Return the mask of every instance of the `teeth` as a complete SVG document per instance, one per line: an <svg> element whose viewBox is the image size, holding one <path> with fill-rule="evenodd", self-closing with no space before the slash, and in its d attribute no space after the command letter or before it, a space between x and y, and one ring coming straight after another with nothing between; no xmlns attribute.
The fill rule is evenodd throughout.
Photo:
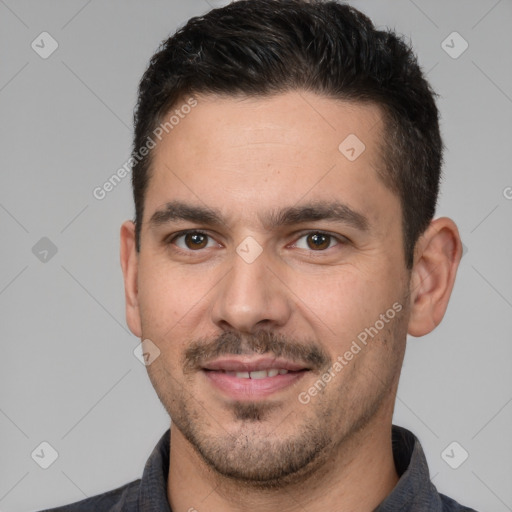
<svg viewBox="0 0 512 512"><path fill-rule="evenodd" d="M259 370L261 371L256 371L250 372L250 378L253 379L262 379L268 377L268 374L266 370Z"/></svg>
<svg viewBox="0 0 512 512"><path fill-rule="evenodd" d="M274 377L278 375L283 375L288 373L288 370L282 369L273 368L268 370L262 370L250 372L243 372L225 371L225 375L234 376L238 378L250 379L261 379L269 377Z"/></svg>

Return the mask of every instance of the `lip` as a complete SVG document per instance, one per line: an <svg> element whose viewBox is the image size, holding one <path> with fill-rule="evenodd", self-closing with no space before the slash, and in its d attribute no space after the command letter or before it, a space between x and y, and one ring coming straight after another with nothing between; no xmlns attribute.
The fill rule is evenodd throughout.
<svg viewBox="0 0 512 512"><path fill-rule="evenodd" d="M292 386L306 375L310 370L303 365L282 359L269 357L254 358L254 357L221 358L204 365L202 372L208 381L226 397L235 400L251 401L260 400ZM289 373L259 379L241 378L225 372L250 372L271 369L287 369Z"/></svg>
<svg viewBox="0 0 512 512"><path fill-rule="evenodd" d="M285 369L292 372L294 371L307 370L309 369L305 365L293 362L285 359L265 356L257 358L253 356L248 356L244 357L227 357L217 359L204 365L203 369L209 370L222 371L248 372L255 371L273 369L271 368Z"/></svg>

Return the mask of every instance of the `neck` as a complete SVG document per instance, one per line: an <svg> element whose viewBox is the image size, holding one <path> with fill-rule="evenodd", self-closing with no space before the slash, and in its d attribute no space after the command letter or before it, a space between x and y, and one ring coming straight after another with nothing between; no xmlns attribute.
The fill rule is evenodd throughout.
<svg viewBox="0 0 512 512"><path fill-rule="evenodd" d="M350 510L356 512L361 512L375 509L392 490L398 481L392 451L390 418L379 417L343 443L327 457L325 463L298 483L291 483L284 488L274 489L257 489L226 478L209 468L195 450L176 427L171 426L170 463L167 493L172 512L199 512L205 510L212 512L230 512L279 510L283 512L307 511L312 512Z"/></svg>

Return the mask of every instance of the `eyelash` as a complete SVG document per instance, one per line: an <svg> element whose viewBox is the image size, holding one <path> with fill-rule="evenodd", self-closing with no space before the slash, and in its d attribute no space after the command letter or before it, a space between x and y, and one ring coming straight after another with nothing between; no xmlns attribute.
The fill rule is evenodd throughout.
<svg viewBox="0 0 512 512"><path fill-rule="evenodd" d="M308 230L310 231L301 232L293 243L295 245L301 239L309 235L316 234L329 237L337 242L335 246L340 245L347 245L350 241L349 239L341 235L337 236L327 232L319 230ZM176 240L189 234L197 234L205 236L213 241L213 237L204 231L191 229L192 230L184 230L176 233L167 238L165 242L168 245L173 245ZM191 254L195 252L200 253L202 249L193 250L191 249L185 249L175 246L178 251L187 254ZM316 251L312 249L308 251L312 253L319 252L317 253L325 252L333 247L329 247L326 249Z"/></svg>

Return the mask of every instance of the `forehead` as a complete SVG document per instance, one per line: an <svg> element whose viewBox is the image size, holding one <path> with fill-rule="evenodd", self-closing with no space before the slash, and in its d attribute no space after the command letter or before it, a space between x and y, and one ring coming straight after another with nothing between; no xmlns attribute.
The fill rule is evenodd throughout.
<svg viewBox="0 0 512 512"><path fill-rule="evenodd" d="M180 110L180 103L175 105L172 112L180 111L154 149L149 184L146 196L145 218L166 202L176 199L198 202L225 210L236 208L240 212L263 214L266 208L281 205L290 206L306 198L310 201L339 200L367 210L368 214L379 215L374 206L376 197L380 195L382 201L398 201L378 178L377 170L382 164L380 153L383 121L380 109L375 105L341 101L302 91L296 91L268 97L196 96L197 106ZM183 106L189 99L183 98Z"/></svg>

